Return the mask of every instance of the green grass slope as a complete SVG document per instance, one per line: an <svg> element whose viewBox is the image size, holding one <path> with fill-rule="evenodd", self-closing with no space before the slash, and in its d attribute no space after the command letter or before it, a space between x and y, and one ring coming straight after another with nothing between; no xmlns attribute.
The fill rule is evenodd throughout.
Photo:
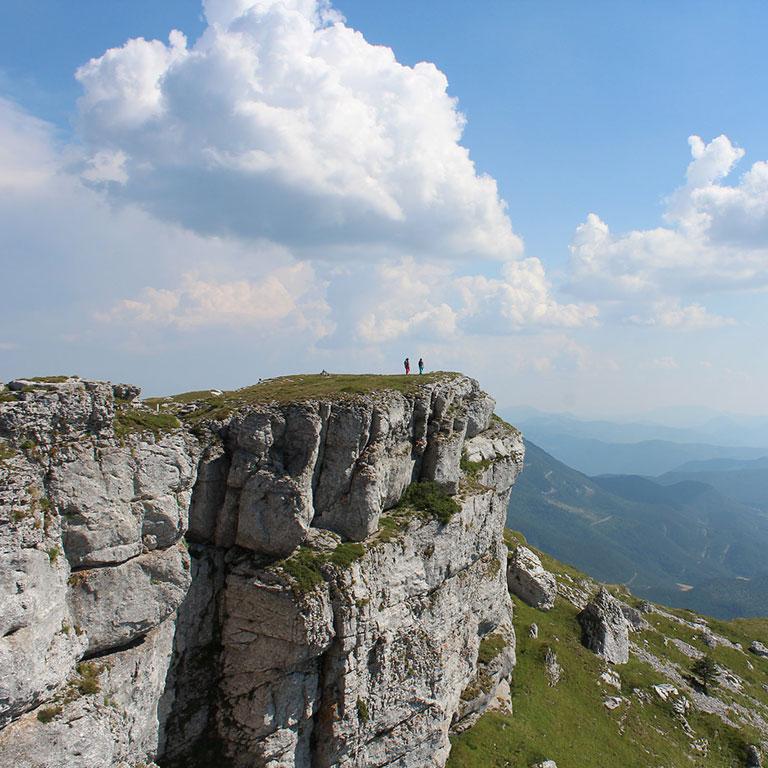
<svg viewBox="0 0 768 768"><path fill-rule="evenodd" d="M621 677L621 693L599 679L608 665L581 645L576 606L559 596L553 611L541 612L514 599L518 662L511 682L513 714L488 712L469 730L452 738L452 750L446 768L525 768L545 759L555 760L559 768L743 768L748 744L759 743L762 734L730 715L738 727L729 726L715 715L693 709L687 717L689 732L668 701L663 701L651 687L668 681L665 676L633 654L628 665L615 667ZM717 662L733 671L743 681L743 694L715 691L728 707L740 702L768 715L768 661L732 648L721 647L711 652ZM687 674L691 661L670 641L675 637L702 651L708 650L695 630L675 620L674 614L654 612L646 615L650 628L630 636L633 642ZM711 629L745 646L757 637L768 638L768 619L729 622L710 621ZM573 569L542 554L543 565L557 575L559 583L578 584L582 577ZM547 680L544 658L548 648L554 651L563 670L560 682L552 687ZM609 696L622 696L622 705L611 711L603 703ZM538 626L538 638L531 638L528 629L535 622ZM693 616L687 612L680 612L689 622Z"/></svg>

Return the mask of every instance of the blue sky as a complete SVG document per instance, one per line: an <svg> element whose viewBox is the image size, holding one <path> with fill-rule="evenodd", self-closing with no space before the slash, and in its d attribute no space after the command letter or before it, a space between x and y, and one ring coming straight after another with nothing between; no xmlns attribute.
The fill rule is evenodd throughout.
<svg viewBox="0 0 768 768"><path fill-rule="evenodd" d="M468 369L503 402L592 413L617 413L685 403L760 412L766 382L764 289L768 270L768 214L761 165L744 186L741 176L768 156L764 3L370 2L338 0L333 17L309 0L209 0L207 17L199 2L6 0L0 12L0 96L5 97L6 145L25 163L9 163L4 178L28 179L34 165L54 174L63 206L47 183L45 195L14 196L4 213L3 270L13 272L6 307L11 318L0 338L0 376L65 368L89 375L136 380L152 392L238 384L301 368L396 370L404 354L423 355L437 367ZM290 101L307 122L266 127L261 111L253 123L207 119L213 103L226 114L252 101L248 55L286 52L295 73L259 70L273 107ZM332 23L345 30L331 41L330 75L346 85L317 94L297 89L307 13L318 41ZM163 115L148 112L139 89L115 91L126 76L140 78L161 66ZM405 107L400 111L378 110L369 130L357 131L354 117L327 128L334 117L375 106L376 88ZM456 108L441 92L440 78L408 68L422 61L435 63L467 121L457 142ZM122 45L138 36L163 42L162 67L155 48L131 52ZM297 24L295 36L277 40L278 15ZM369 44L390 46L397 61L382 64ZM119 73L103 56L110 47L119 50ZM187 35L185 46L167 43L172 28ZM94 57L99 63L77 81L74 71ZM350 49L351 29L363 34L366 46ZM301 186L286 178L306 159ZM35 211L46 219L47 238L31 222ZM160 158L158 146L184 132L184 144L169 144ZM466 166L458 147L467 147L477 172ZM71 216L87 219L88 227L72 232ZM217 41L203 56L198 39ZM697 169L685 173L698 145ZM496 180L497 192L481 181L484 174ZM259 305L252 313L232 306ZM265 308L278 294L284 303Z"/></svg>

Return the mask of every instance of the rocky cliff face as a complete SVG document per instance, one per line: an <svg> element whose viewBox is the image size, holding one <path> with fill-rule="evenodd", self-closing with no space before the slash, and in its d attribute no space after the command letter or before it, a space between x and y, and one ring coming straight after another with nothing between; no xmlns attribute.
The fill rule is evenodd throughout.
<svg viewBox="0 0 768 768"><path fill-rule="evenodd" d="M275 383L249 389L247 398L202 394L154 404L156 412L138 403L135 388L72 379L18 382L0 395L0 728L0 764L22 766L135 766L155 760L162 766L443 766L449 750L448 731L463 729L491 704L500 704L514 660L514 636L502 533L509 491L522 465L523 445L518 432L492 417L493 401L473 381L457 374L410 382L404 392L380 386L333 392L326 381L306 379L301 394L285 398Z"/></svg>

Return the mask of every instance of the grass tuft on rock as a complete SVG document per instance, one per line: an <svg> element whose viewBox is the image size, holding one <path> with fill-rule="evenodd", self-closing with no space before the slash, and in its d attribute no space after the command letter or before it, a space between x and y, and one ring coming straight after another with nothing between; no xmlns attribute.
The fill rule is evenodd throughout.
<svg viewBox="0 0 768 768"><path fill-rule="evenodd" d="M433 481L422 481L411 484L406 490L397 506L401 508L410 507L427 514L438 520L441 524L447 524L455 513L460 512L460 506L439 484Z"/></svg>
<svg viewBox="0 0 768 768"><path fill-rule="evenodd" d="M280 567L289 575L300 592L308 592L324 582L321 567L324 561L317 552L307 547L302 546L288 557L279 563Z"/></svg>
<svg viewBox="0 0 768 768"><path fill-rule="evenodd" d="M98 693L102 690L99 681L99 677L103 670L103 666L97 664L92 662L82 662L77 665L78 678L75 681L75 686L81 695L90 695Z"/></svg>
<svg viewBox="0 0 768 768"><path fill-rule="evenodd" d="M301 593L310 591L324 582L322 566L331 565L341 569L347 568L354 562L364 556L366 550L363 544L354 542L346 542L338 545L334 550L321 552L305 546L301 546L288 557L276 564L281 569L290 576L297 591Z"/></svg>
<svg viewBox="0 0 768 768"><path fill-rule="evenodd" d="M507 644L505 637L499 633L493 633L483 637L479 645L478 660L479 663L487 665L503 652Z"/></svg>
<svg viewBox="0 0 768 768"><path fill-rule="evenodd" d="M174 414L158 413L138 409L126 408L118 411L115 416L114 423L115 436L122 440L133 433L150 432L157 437L162 433L176 429L182 426Z"/></svg>
<svg viewBox="0 0 768 768"><path fill-rule="evenodd" d="M489 459L485 459L477 461L470 460L466 452L463 452L460 461L460 467L467 477L474 479L478 478L481 472L488 468L493 462Z"/></svg>
<svg viewBox="0 0 768 768"><path fill-rule="evenodd" d="M328 562L341 568L347 568L354 562L362 557L365 553L365 548L362 543L349 542L338 545L328 557Z"/></svg>
<svg viewBox="0 0 768 768"><path fill-rule="evenodd" d="M55 706L45 707L40 709L37 713L37 719L42 723L48 723L63 712L63 707L59 705Z"/></svg>
<svg viewBox="0 0 768 768"><path fill-rule="evenodd" d="M23 377L23 381L29 381L39 383L53 383L51 384L63 383L72 378L76 378L76 377L64 375L54 375L50 376Z"/></svg>
<svg viewBox="0 0 768 768"><path fill-rule="evenodd" d="M5 444L0 444L0 462L14 458L17 454L17 451L11 447Z"/></svg>

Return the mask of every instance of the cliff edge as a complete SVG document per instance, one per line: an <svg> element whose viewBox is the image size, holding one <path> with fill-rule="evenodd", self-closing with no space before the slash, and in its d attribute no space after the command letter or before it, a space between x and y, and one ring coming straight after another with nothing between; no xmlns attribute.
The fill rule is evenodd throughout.
<svg viewBox="0 0 768 768"><path fill-rule="evenodd" d="M515 662L512 605L506 586L506 549L502 535L510 489L523 464L520 433L493 416L494 401L472 380L457 373L419 377L302 376L270 381L236 392L201 392L141 402L135 387L63 377L12 382L0 395L0 583L0 764L42 768L135 766L155 760L160 766L350 766L444 766L449 750L449 731L461 731L490 706L504 706L506 682Z"/></svg>

